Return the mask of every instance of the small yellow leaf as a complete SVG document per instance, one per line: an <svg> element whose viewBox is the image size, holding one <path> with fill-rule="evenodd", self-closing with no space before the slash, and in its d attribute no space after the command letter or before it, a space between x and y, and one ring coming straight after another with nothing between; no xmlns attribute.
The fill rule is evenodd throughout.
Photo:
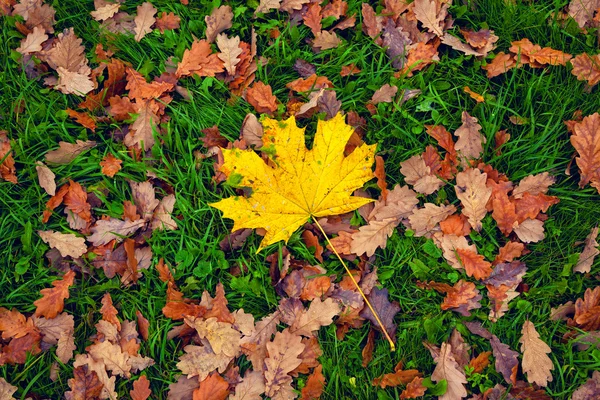
<svg viewBox="0 0 600 400"><path fill-rule="evenodd" d="M220 170L227 176L238 182L238 186L252 188L251 197L231 197L209 205L223 211L225 217L234 220L233 231L244 228L262 228L267 231L258 251L271 244L281 240L287 241L295 231L311 217L317 218L345 213L356 209L373 200L350 195L373 177L372 167L376 145L360 145L347 157L343 155L345 147L354 129L345 123L343 116L339 114L328 121L319 121L312 149L308 150L305 145L304 129L297 128L294 116L282 122L271 119L264 119L263 151L270 155L272 162L267 163L253 150L223 149L224 163Z"/></svg>

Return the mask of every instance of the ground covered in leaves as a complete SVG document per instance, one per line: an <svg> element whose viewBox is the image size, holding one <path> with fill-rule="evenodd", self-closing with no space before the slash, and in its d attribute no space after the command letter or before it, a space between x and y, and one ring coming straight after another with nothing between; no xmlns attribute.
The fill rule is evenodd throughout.
<svg viewBox="0 0 600 400"><path fill-rule="evenodd" d="M407 398L478 399L591 399L600 397L600 301L597 225L600 217L600 54L600 0L506 1L376 0L131 1L107 0L82 1L0 0L0 400L15 399L403 399Z"/></svg>

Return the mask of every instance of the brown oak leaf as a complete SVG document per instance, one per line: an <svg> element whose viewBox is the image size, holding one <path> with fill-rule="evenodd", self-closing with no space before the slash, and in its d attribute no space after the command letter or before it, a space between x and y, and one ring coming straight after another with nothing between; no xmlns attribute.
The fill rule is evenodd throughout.
<svg viewBox="0 0 600 400"><path fill-rule="evenodd" d="M152 27L156 21L155 17L157 10L150 2L145 2L138 6L137 7L137 14L134 20L135 25L134 30L135 35L134 37L137 42L140 42L148 33L152 32Z"/></svg>
<svg viewBox="0 0 600 400"><path fill-rule="evenodd" d="M36 307L34 315L38 317L42 316L50 319L54 318L64 310L64 300L69 298L69 287L73 285L75 276L74 271L69 271L59 280L55 280L52 284L55 288L47 288L40 291L42 298L37 300L33 303Z"/></svg>
<svg viewBox="0 0 600 400"><path fill-rule="evenodd" d="M259 81L260 82L255 82L253 86L247 89L246 95L246 99L254 108L259 114L265 113L271 116L277 109L277 98L272 93L271 85L266 85ZM262 139L260 143L262 146Z"/></svg>
<svg viewBox="0 0 600 400"><path fill-rule="evenodd" d="M522 329L522 337L520 338L521 348L523 355L522 365L523 371L527 376L528 382L535 383L543 388L554 379L550 371L554 368L552 361L547 354L552 351L548 345L540 339L539 335L535 328L534 324L526 319Z"/></svg>

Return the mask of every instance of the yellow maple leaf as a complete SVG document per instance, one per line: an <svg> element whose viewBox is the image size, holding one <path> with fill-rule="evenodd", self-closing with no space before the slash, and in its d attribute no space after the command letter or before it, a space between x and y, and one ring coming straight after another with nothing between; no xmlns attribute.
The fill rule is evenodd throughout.
<svg viewBox="0 0 600 400"><path fill-rule="evenodd" d="M316 218L345 213L356 209L373 200L351 195L353 191L363 186L365 182L373 178L372 167L376 145L362 144L346 157L343 152L354 128L346 124L343 116L339 114L328 121L319 121L312 149L306 149L304 129L298 127L293 116L283 122L266 118L262 123L265 130L262 150L271 156L267 164L255 151L237 149L223 150L224 163L220 170L240 187L252 188L252 194L248 198L240 196L230 197L209 205L222 211L225 217L234 220L233 231L244 228L263 228L267 231L258 251L271 244L281 240L287 241L294 232L312 217Z"/></svg>

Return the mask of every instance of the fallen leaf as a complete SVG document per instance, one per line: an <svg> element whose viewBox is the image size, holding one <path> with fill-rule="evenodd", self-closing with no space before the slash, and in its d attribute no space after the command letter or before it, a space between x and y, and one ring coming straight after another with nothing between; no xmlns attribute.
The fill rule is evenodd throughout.
<svg viewBox="0 0 600 400"><path fill-rule="evenodd" d="M318 400L322 394L325 386L325 378L322 372L322 365L315 368L312 374L308 376L305 386L301 392L301 396L300 400Z"/></svg>
<svg viewBox="0 0 600 400"><path fill-rule="evenodd" d="M174 86L173 83L162 81L160 82L155 80L149 83L146 80L146 78L133 68L128 67L126 68L127 78L127 83L126 88L129 92L128 96L130 99L143 100L147 100L160 97L166 92L172 90ZM149 102L135 102L138 106L136 112L140 112L139 105L150 104Z"/></svg>
<svg viewBox="0 0 600 400"><path fill-rule="evenodd" d="M135 24L134 30L135 34L135 41L140 42L148 33L152 32L152 27L156 21L155 17L157 10L150 2L145 2L138 6L137 7L137 14L134 20Z"/></svg>
<svg viewBox="0 0 600 400"><path fill-rule="evenodd" d="M589 183L600 192L600 114L596 113L586 117L580 122L574 124L573 129L573 133L570 139L571 143L578 153L578 157L575 159L580 171L580 177L579 186L583 187Z"/></svg>
<svg viewBox="0 0 600 400"><path fill-rule="evenodd" d="M207 43L211 43L216 39L218 34L219 34L225 30L231 28L232 24L233 14L230 6L225 6L225 5L213 9L210 15L205 16L205 20L207 27L206 32Z"/></svg>
<svg viewBox="0 0 600 400"><path fill-rule="evenodd" d="M470 368L473 368L473 372L476 373L480 374L486 369L489 364L489 358L492 353L493 352L487 351L479 354L477 357L470 360L469 365Z"/></svg>
<svg viewBox="0 0 600 400"><path fill-rule="evenodd" d="M261 82L256 82L253 86L247 89L246 96L246 100L253 106L256 111L261 114L265 113L271 116L277 109L277 98L272 93L271 85L266 85ZM262 147L262 140L259 141Z"/></svg>
<svg viewBox="0 0 600 400"><path fill-rule="evenodd" d="M417 209L414 210L412 215L408 217L411 229L413 230L416 237L426 236L427 237L431 235L438 226L438 224L452 214L456 212L456 209L454 205L444 205L438 206L431 203L425 203L423 208Z"/></svg>
<svg viewBox="0 0 600 400"><path fill-rule="evenodd" d="M150 389L150 381L143 375L133 383L133 390L130 390L129 394L133 400L145 400L149 398L152 393Z"/></svg>
<svg viewBox="0 0 600 400"><path fill-rule="evenodd" d="M482 145L486 143L486 138L480 134L481 127L478 123L477 118L471 116L465 111L462 112L462 125L454 133L458 138L455 145L455 149L464 157L468 159L477 159L483 154L483 147Z"/></svg>
<svg viewBox="0 0 600 400"><path fill-rule="evenodd" d="M466 249L456 249L457 256L465 270L468 276L472 276L476 279L481 280L486 278L492 273L491 264L484 259L484 256L475 253L470 250Z"/></svg>
<svg viewBox="0 0 600 400"><path fill-rule="evenodd" d="M165 32L165 30L170 30L179 29L180 23L181 18L172 12L168 13L166 12L162 12L160 17L156 21L156 28L160 30L161 34Z"/></svg>
<svg viewBox="0 0 600 400"><path fill-rule="evenodd" d="M600 3L596 0L571 0L568 7L568 15L572 17L576 21L580 28L586 27L593 19L595 10L600 7Z"/></svg>
<svg viewBox="0 0 600 400"><path fill-rule="evenodd" d="M382 87L375 91L370 101L371 103L375 105L383 102L388 103L392 102L394 98L398 91L398 87L387 84L384 84Z"/></svg>
<svg viewBox="0 0 600 400"><path fill-rule="evenodd" d="M385 248L389 237L393 234L395 228L401 221L397 218L385 218L387 219L370 221L369 224L360 227L358 231L352 234L352 239L350 249L353 254L360 255L365 254L369 257L373 255L378 248Z"/></svg>
<svg viewBox="0 0 600 400"><path fill-rule="evenodd" d="M87 150L92 148L96 146L96 142L92 141L85 141L77 140L75 144L70 143L61 141L59 144L59 148L46 153L45 158L47 162L57 164L67 164L74 160L77 156Z"/></svg>
<svg viewBox="0 0 600 400"><path fill-rule="evenodd" d="M340 76L345 77L353 75L359 74L361 71L354 63L342 66L340 73ZM365 4L364 2L363 5Z"/></svg>
<svg viewBox="0 0 600 400"><path fill-rule="evenodd" d="M262 395L265 391L265 385L262 373L258 371L248 370L242 380L235 387L235 394L230 396L230 400L262 400Z"/></svg>
<svg viewBox="0 0 600 400"><path fill-rule="evenodd" d="M217 55L219 59L223 61L223 64L227 72L231 75L235 75L236 70L236 66L240 63L241 59L239 57L243 51L240 47L240 40L239 36L229 38L224 34L219 34L216 38L216 42L218 47L220 51Z"/></svg>
<svg viewBox="0 0 600 400"><path fill-rule="evenodd" d="M330 49L338 47L343 41L337 36L335 32L321 31L315 35L315 37L312 42L313 49L316 49L321 51Z"/></svg>
<svg viewBox="0 0 600 400"><path fill-rule="evenodd" d="M382 375L382 376L374 378L372 382L372 386L378 386L383 389L387 387L395 387L399 385L406 385L418 378L422 375L418 370L413 369L407 370L403 370L403 364L401 360L395 367L395 372Z"/></svg>
<svg viewBox="0 0 600 400"><path fill-rule="evenodd" d="M290 326L289 332L299 336L301 335L309 337L313 335L313 331L317 330L322 326L327 326L333 323L333 317L339 314L341 310L339 304L329 297L323 301L316 297L311 303L307 310L302 309L297 317Z"/></svg>
<svg viewBox="0 0 600 400"><path fill-rule="evenodd" d="M574 400L586 400L600 397L600 371L594 371L591 378L590 378L582 385L578 389L573 392L571 399Z"/></svg>
<svg viewBox="0 0 600 400"><path fill-rule="evenodd" d="M423 378L419 377L415 377L407 386L405 390L402 391L400 395L400 399L411 399L423 396L428 388L423 385Z"/></svg>
<svg viewBox="0 0 600 400"><path fill-rule="evenodd" d="M373 39L380 33L383 27L382 22L383 17L377 16L372 6L367 3L362 3L361 8L362 6L363 26L363 30L367 35Z"/></svg>
<svg viewBox="0 0 600 400"><path fill-rule="evenodd" d="M296 92L301 93L311 91L319 90L323 88L332 88L333 86L332 82L326 77L322 76L317 76L316 74L312 74L306 78L300 78L287 84L286 83L286 87Z"/></svg>
<svg viewBox="0 0 600 400"><path fill-rule="evenodd" d="M68 384L71 390L64 393L67 400L96 399L100 397L104 385L99 381L97 373L86 366L79 366L73 369L73 375L74 377L68 380Z"/></svg>
<svg viewBox="0 0 600 400"><path fill-rule="evenodd" d="M244 119L241 129L241 136L244 140L249 146L254 146L256 150L261 148L263 143L262 136L263 138L264 131L262 126L255 115L248 113Z"/></svg>
<svg viewBox="0 0 600 400"><path fill-rule="evenodd" d="M220 170L228 176L234 173L242 176L238 186L253 187L257 189L250 198L231 197L209 205L224 211L224 217L234 219L233 231L246 227L252 228L263 227L267 232L259 247L259 251L269 244L282 240L287 241L293 232L311 217L320 217L345 213L370 202L370 199L349 196L350 194L373 176L370 166L373 161L374 146L362 145L347 157L338 156L337 153L342 154L346 143L353 132L352 128L345 124L343 116L339 115L331 120L319 122L312 150L307 150L304 145L304 134L302 129L297 128L294 116L283 122L265 119L263 123L265 130L263 141L277 151L278 168L274 169L266 164L253 150L222 150L226 161ZM313 180L304 174L318 174L321 180L331 183L330 189L325 189L326 185L315 185ZM263 211L256 212L257 207L265 207ZM281 185L290 185L287 190ZM298 164L303 167L298 170Z"/></svg>
<svg viewBox="0 0 600 400"><path fill-rule="evenodd" d="M16 175L16 171L14 158L12 153L11 146L10 142L5 131L0 130L0 161L0 176L5 180L12 183L16 184L18 181Z"/></svg>
<svg viewBox="0 0 600 400"><path fill-rule="evenodd" d="M87 240L95 246L99 246L104 245L113 240L120 242L128 235L136 231L145 225L145 220L141 219L136 221L126 220L125 221L114 218L110 218L108 219L98 220L95 225L91 228L92 235L88 236Z"/></svg>
<svg viewBox="0 0 600 400"><path fill-rule="evenodd" d="M385 329L391 338L395 339L397 326L394 321L396 314L400 311L400 307L397 302L390 302L388 299L388 289L383 289L374 288L367 297L373 308L379 317ZM361 317L369 320L377 330L381 330L381 328L370 308L364 307L360 314Z"/></svg>
<svg viewBox="0 0 600 400"><path fill-rule="evenodd" d="M62 67L58 67L57 71L58 73L58 80L54 88L65 94L75 94L81 96L83 96L94 89L94 84L90 78L91 69L86 66L83 70L83 72L74 72L67 70Z"/></svg>
<svg viewBox="0 0 600 400"><path fill-rule="evenodd" d="M118 12L121 5L119 2L105 4L100 6L100 1L96 4L95 2L96 9L95 11L91 11L90 14L96 21L102 21L107 20L111 18Z"/></svg>
<svg viewBox="0 0 600 400"><path fill-rule="evenodd" d="M512 54L507 54L500 52L496 54L493 60L482 67L487 73L487 77L491 79L492 78L500 75L515 67L516 67L516 60ZM600 80L600 74L599 77Z"/></svg>
<svg viewBox="0 0 600 400"><path fill-rule="evenodd" d="M521 256L524 250L524 244L517 242L507 242L503 247L499 249L499 252L492 264L494 265L505 262L510 262L517 258Z"/></svg>
<svg viewBox="0 0 600 400"><path fill-rule="evenodd" d="M322 29L321 21L324 17L321 14L321 6L317 3L313 3L308 7L307 12L303 14L302 18L304 22L304 25L310 28L313 35L317 35Z"/></svg>
<svg viewBox="0 0 600 400"><path fill-rule="evenodd" d="M462 213L468 217L471 227L478 232L481 230L482 226L481 222L487 213L486 205L492 193L492 189L486 187L487 173L481 173L480 169L470 168L460 172L456 176L456 183L455 188L456 194L463 207Z"/></svg>
<svg viewBox="0 0 600 400"><path fill-rule="evenodd" d="M229 386L228 382L224 379L217 373L211 373L208 377L201 381L198 388L194 391L193 396L193 400L223 400L227 399L229 392Z"/></svg>
<svg viewBox="0 0 600 400"><path fill-rule="evenodd" d="M107 176L112 178L117 172L121 170L122 160L115 157L112 153L108 153L103 159L100 163L102 173Z"/></svg>
<svg viewBox="0 0 600 400"><path fill-rule="evenodd" d="M446 17L447 13L448 4L433 0L415 0L413 9L416 19L430 32L435 34L439 37L442 37L444 33L443 28L443 23Z"/></svg>
<svg viewBox="0 0 600 400"><path fill-rule="evenodd" d="M570 60L570 61L573 66L571 73L576 76L578 80L586 81L591 86L595 86L600 80L600 53L590 57L587 53L583 53L579 55Z"/></svg>
<svg viewBox="0 0 600 400"><path fill-rule="evenodd" d="M287 329L283 331L275 333L274 339L266 345L269 356L264 360L265 394L273 398L288 398L292 392L291 382L292 378L289 373L301 364L302 360L298 357L304 349L305 345L301 343L301 336L292 333Z"/></svg>
<svg viewBox="0 0 600 400"><path fill-rule="evenodd" d="M522 365L523 371L527 376L528 382L537 384L542 387L547 386L548 382L552 382L553 378L550 371L554 368L552 361L547 354L552 352L551 348L544 342L540 338L538 333L535 328L534 324L527 320L525 320L522 330L522 337L520 338L521 348L523 355Z"/></svg>
<svg viewBox="0 0 600 400"><path fill-rule="evenodd" d="M517 235L519 239L525 243L536 243L544 239L545 235L544 232L543 222L537 219L527 219L514 228L514 231Z"/></svg>
<svg viewBox="0 0 600 400"><path fill-rule="evenodd" d="M42 50L42 44L49 38L46 34L44 29L38 26L33 28L32 32L27 35L22 41L20 46L14 50L24 55L38 52Z"/></svg>
<svg viewBox="0 0 600 400"><path fill-rule="evenodd" d="M47 288L40 291L42 298L37 300L33 303L36 307L35 316L38 317L42 316L50 319L54 318L63 311L64 305L64 300L69 298L69 287L73 285L75 276L74 272L71 270L65 274L62 279L56 280L52 282L53 288Z"/></svg>
<svg viewBox="0 0 600 400"><path fill-rule="evenodd" d="M85 239L72 234L65 234L53 231L38 231L38 233L44 242L48 244L51 248L55 248L60 251L61 256L65 257L69 256L73 258L76 258L80 257L87 252L87 247L85 243Z"/></svg>
<svg viewBox="0 0 600 400"><path fill-rule="evenodd" d="M582 273L589 273L593 264L595 258L600 252L598 248L599 244L596 240L598 236L599 231L599 227L594 227L587 236L585 240L585 246L579 257L577 264L574 267L572 271Z"/></svg>
<svg viewBox="0 0 600 400"><path fill-rule="evenodd" d="M223 63L219 58L217 54L213 54L209 42L202 40L195 40L192 44L191 49L186 49L184 53L181 61L177 66L176 75L177 77L186 76L193 74L200 76L215 76L215 74L223 71L224 67Z"/></svg>
<svg viewBox="0 0 600 400"><path fill-rule="evenodd" d="M36 170L38 175L38 179L40 186L51 196L55 196L56 192L55 174L46 166L42 162L38 161L36 164Z"/></svg>
<svg viewBox="0 0 600 400"><path fill-rule="evenodd" d="M467 392L464 386L467 382L464 372L459 367L452 353L452 346L447 343L442 343L439 354L434 360L436 367L431 377L434 382L438 382L445 379L447 383L447 391L438 398L441 400L448 400L461 399L467 396Z"/></svg>
<svg viewBox="0 0 600 400"><path fill-rule="evenodd" d="M485 101L484 97L480 94L477 93L472 90L467 86L466 85L463 89L464 92L468 94L468 95L478 103L481 103Z"/></svg>
<svg viewBox="0 0 600 400"><path fill-rule="evenodd" d="M444 310L451 309L459 313L464 316L471 316L470 310L481 308L480 300L483 299L478 290L472 282L467 282L461 279L452 287L445 289L446 295L441 305L441 309Z"/></svg>

